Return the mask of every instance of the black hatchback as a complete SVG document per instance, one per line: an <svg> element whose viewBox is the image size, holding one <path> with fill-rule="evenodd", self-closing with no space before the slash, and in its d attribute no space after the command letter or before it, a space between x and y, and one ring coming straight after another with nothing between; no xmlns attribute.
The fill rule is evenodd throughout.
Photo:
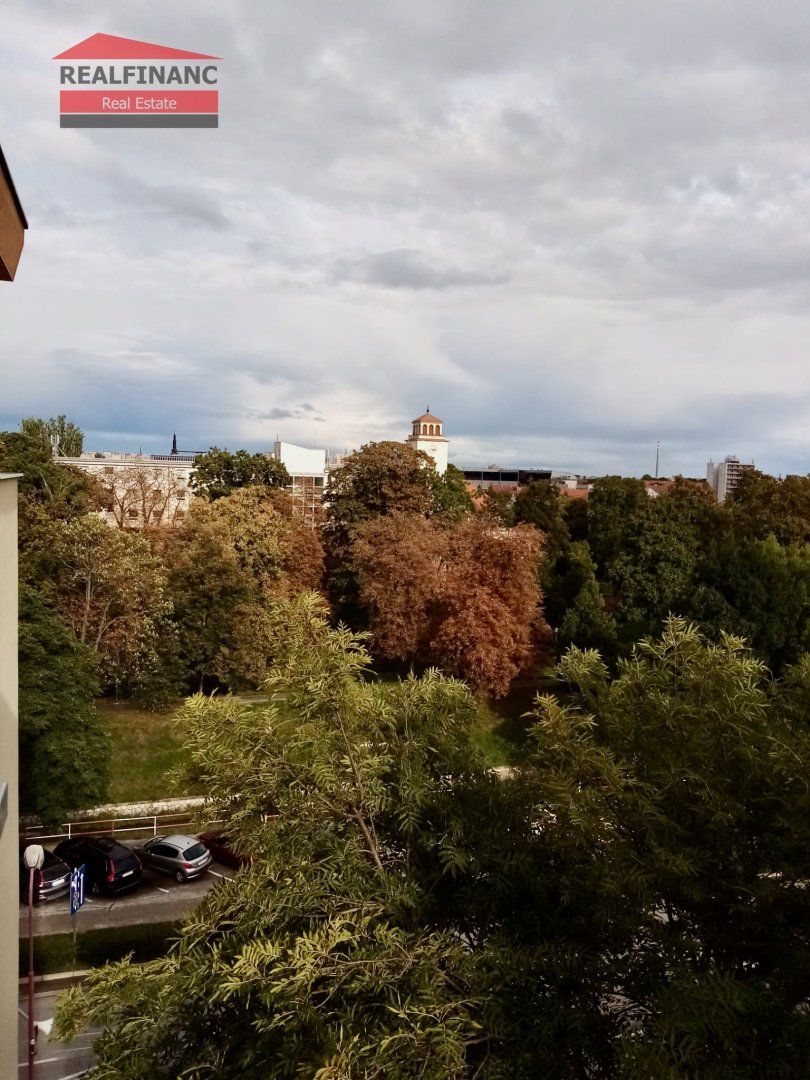
<svg viewBox="0 0 810 1080"><path fill-rule="evenodd" d="M56 898L67 894L70 884L71 867L51 852L45 849L44 854L44 861L42 867L34 871L34 884L33 897L34 903ZM20 894L24 902L28 900L29 881L30 877L29 872L24 863L24 847L20 849Z"/></svg>
<svg viewBox="0 0 810 1080"><path fill-rule="evenodd" d="M94 893L116 894L137 887L141 882L142 875L140 862L130 849L118 842L105 837L81 836L62 841L56 846L55 853L72 867L85 866L87 890Z"/></svg>

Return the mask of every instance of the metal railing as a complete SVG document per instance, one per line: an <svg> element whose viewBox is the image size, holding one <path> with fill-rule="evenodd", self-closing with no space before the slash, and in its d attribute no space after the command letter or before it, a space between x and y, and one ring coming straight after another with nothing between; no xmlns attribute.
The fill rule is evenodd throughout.
<svg viewBox="0 0 810 1080"><path fill-rule="evenodd" d="M117 817L97 819L84 819L77 821L61 823L60 828L64 831L48 833L43 825L30 825L22 828L21 837L27 841L56 841L84 835L107 835L113 837L136 833L156 836L160 832L172 832L193 827L196 823L193 813L187 810L178 812L128 817Z"/></svg>

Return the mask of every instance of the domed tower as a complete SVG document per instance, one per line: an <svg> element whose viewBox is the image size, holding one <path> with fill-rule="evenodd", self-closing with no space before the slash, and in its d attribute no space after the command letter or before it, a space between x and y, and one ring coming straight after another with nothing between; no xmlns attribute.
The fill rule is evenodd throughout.
<svg viewBox="0 0 810 1080"><path fill-rule="evenodd" d="M431 413L428 406L427 411L412 421L412 434L407 438L406 442L417 450L424 451L433 458L437 472L442 475L446 472L448 461L448 449L449 441L443 434L443 421Z"/></svg>

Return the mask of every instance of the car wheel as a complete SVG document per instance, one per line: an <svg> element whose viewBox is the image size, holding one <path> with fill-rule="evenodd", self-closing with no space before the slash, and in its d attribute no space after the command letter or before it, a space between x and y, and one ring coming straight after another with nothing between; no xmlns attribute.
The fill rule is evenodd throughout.
<svg viewBox="0 0 810 1080"><path fill-rule="evenodd" d="M185 883L187 880L186 876L184 875L182 871L178 870L174 875L176 880L180 883Z"/></svg>

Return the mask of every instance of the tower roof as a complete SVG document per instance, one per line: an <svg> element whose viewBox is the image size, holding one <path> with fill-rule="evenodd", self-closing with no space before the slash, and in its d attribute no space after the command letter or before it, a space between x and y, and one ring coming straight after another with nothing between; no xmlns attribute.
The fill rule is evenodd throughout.
<svg viewBox="0 0 810 1080"><path fill-rule="evenodd" d="M412 423L432 422L440 424L444 422L430 412L428 411L413 420Z"/></svg>

